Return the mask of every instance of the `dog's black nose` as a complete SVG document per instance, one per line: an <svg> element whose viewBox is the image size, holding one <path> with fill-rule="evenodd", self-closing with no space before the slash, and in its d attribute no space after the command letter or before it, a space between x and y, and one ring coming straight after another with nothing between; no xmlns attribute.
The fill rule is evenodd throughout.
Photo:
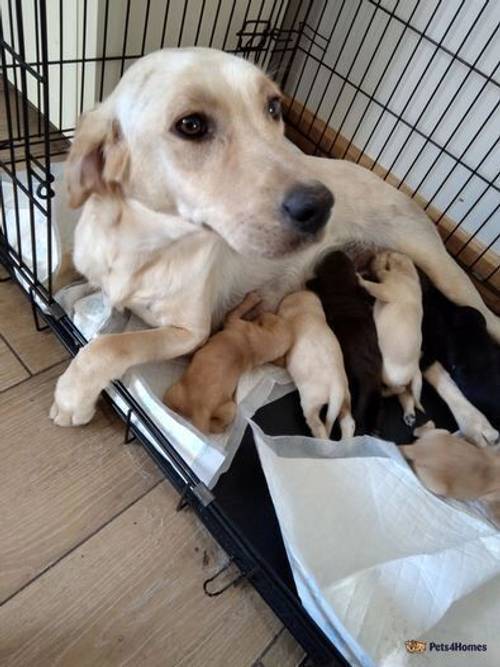
<svg viewBox="0 0 500 667"><path fill-rule="evenodd" d="M281 206L287 224L291 224L295 230L307 234L313 234L317 232L325 226L330 216L331 210L334 203L334 198L329 189L319 182L316 182L308 185L298 184L292 187L287 193Z"/></svg>

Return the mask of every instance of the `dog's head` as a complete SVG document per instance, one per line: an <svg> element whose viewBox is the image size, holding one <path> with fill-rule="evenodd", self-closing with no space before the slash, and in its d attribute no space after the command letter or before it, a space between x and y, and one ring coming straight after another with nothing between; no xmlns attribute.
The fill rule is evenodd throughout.
<svg viewBox="0 0 500 667"><path fill-rule="evenodd" d="M310 163L285 139L279 88L253 64L218 50L193 48L163 50L142 58L128 70L110 97L81 120L69 157L68 180L71 204L78 207L91 194L135 197L154 210L176 213L197 224L212 228L240 253L273 257L283 255L321 237L334 202L332 193L310 173Z"/></svg>

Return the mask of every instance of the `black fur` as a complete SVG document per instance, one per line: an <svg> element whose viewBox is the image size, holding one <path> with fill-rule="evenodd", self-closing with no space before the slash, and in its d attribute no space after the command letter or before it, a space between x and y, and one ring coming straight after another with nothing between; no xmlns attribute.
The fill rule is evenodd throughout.
<svg viewBox="0 0 500 667"><path fill-rule="evenodd" d="M452 302L439 291L424 274L420 273L422 287L424 316L422 328L423 338L421 367L423 371L436 361L441 363L470 402L486 416L495 428L500 428L500 346L493 341L487 332L485 319L480 312L471 307L458 305Z"/></svg>
<svg viewBox="0 0 500 667"><path fill-rule="evenodd" d="M381 405L382 373L382 359L378 343L376 330L372 314L372 298L358 283L354 265L347 255L339 251L334 251L324 257L315 270L315 277L307 283L307 287L319 296L329 325L337 337L341 346L351 394L353 416L356 421L356 434L372 433L376 428Z"/></svg>

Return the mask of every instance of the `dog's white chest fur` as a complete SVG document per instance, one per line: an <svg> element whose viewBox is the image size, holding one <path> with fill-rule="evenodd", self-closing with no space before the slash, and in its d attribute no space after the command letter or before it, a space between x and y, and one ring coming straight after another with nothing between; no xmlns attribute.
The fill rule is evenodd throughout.
<svg viewBox="0 0 500 667"><path fill-rule="evenodd" d="M283 296L303 283L306 266L310 265L311 249L284 259L245 258L234 251L215 233L192 224L176 216L156 213L133 200L120 205L94 197L87 203L76 229L74 259L76 268L95 286L103 290L112 305L119 310L127 307L151 326L187 326L192 324L192 320L204 318L214 326L219 324L227 311L236 305L250 291L259 289L267 308L275 309Z"/></svg>

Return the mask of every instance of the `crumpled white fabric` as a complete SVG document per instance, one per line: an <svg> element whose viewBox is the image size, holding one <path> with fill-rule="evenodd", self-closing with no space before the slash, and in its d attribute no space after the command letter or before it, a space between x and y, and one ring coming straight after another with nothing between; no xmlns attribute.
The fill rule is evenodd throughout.
<svg viewBox="0 0 500 667"><path fill-rule="evenodd" d="M443 501L425 489L410 469L395 445L366 436L335 443L304 437L269 437L252 422L259 455L277 514L297 587L304 606L332 641L340 645L355 664L394 667L417 664L461 665L498 666L500 662L500 635L497 622L500 617L500 594L495 598L489 592L491 588L500 593L500 532L471 504ZM426 656L407 654L403 642L409 639L421 639L437 642L488 643L488 652L471 654L435 652Z"/></svg>
<svg viewBox="0 0 500 667"><path fill-rule="evenodd" d="M51 199L52 215L52 227L49 235L47 218L37 206L33 206L33 235L32 231L29 198L18 186L17 191L18 219L15 212L16 194L13 182L6 176L2 177L3 208L5 212L5 219L1 220L2 227L10 245L17 250L21 250L22 259L25 265L34 270L33 240L35 247L37 278L42 283L47 280L49 271L48 241L51 240L52 264L52 272L57 270L64 252L72 249L74 231L80 212L69 208L63 176L64 162L52 162L50 171L54 177L51 187L55 194ZM46 210L48 201L37 193L38 180L33 176L34 199ZM28 178L25 170L17 170L16 175L19 181L28 188Z"/></svg>

